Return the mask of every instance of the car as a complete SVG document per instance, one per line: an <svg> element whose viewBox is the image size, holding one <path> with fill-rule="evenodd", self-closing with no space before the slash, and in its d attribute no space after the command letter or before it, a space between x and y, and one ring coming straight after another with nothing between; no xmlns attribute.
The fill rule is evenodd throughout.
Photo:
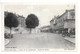
<svg viewBox="0 0 80 54"><path fill-rule="evenodd" d="M62 36L65 37L66 36L70 37L71 34L66 31L64 31L63 33L62 31Z"/></svg>
<svg viewBox="0 0 80 54"><path fill-rule="evenodd" d="M9 39L9 38L13 38L13 34L8 33L4 33L4 38Z"/></svg>

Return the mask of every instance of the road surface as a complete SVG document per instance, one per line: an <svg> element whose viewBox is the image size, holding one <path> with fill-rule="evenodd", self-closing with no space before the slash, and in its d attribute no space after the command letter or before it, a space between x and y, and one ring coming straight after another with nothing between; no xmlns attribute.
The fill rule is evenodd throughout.
<svg viewBox="0 0 80 54"><path fill-rule="evenodd" d="M47 48L56 49L54 48L59 49L66 49L66 48L70 49L74 49L75 48L75 44L73 44L73 43L68 41L64 39L65 38L60 35L60 34L46 33L35 33L29 34L23 33L25 34L14 34L14 36L11 40L9 44L4 47L9 48L9 47L22 48Z"/></svg>

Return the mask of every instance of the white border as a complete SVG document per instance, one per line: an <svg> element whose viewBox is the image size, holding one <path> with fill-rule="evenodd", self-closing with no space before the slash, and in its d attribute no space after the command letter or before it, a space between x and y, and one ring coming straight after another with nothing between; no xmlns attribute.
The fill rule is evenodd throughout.
<svg viewBox="0 0 80 54"><path fill-rule="evenodd" d="M48 1L45 0L45 1L42 0L40 1L40 0L37 0L36 2L41 2L42 1L43 3L46 3L49 2L49 1L52 2L53 1L53 2L61 2L62 3L62 2L65 3L65 2L78 2L78 6L79 8L78 8L78 12L77 13L78 13L78 19L76 24L78 24L78 29L77 30L79 31L77 32L78 33L78 36L80 36L79 33L80 33L80 30L79 27L80 27L80 24L79 23L80 23L80 16L79 15L80 15L80 7L79 6L80 5L79 3L80 1L79 0L68 0L66 1L66 0L51 0L52 1L48 0ZM61 54L65 54L66 53L67 54L67 53L70 53L70 54L77 54L78 53L80 54L80 46L79 46L80 45L80 37L78 37L78 42L79 44L78 45L79 47L78 47L78 51L77 52L58 52L60 54L61 53ZM21 0L1 0L2 2L25 2L26 1L26 2L30 2L30 1L33 2L33 0L22 0L22 1ZM44 52L41 54L46 53L46 54L48 53L49 54L50 52ZM31 54L36 54L36 52L32 52ZM2 23L1 23L1 21L0 21L0 27ZM4 53L0 52L0 54L4 54ZM1 32L0 32L0 37L1 37ZM30 52L26 52L30 54ZM18 52L22 54L21 52ZM51 52L51 54L54 54ZM54 53L57 53L57 52L54 52ZM11 54L12 52L11 53L10 52L8 54L10 53ZM2 14L0 13L0 15ZM1 16L0 19L1 19ZM0 30L1 30L1 27ZM40 53L40 52L37 52ZM1 42L1 40L0 41ZM17 54L17 53L15 52ZM26 54L26 53L24 52ZM1 8L0 9L1 9ZM1 11L1 10L0 11ZM1 44L0 44L1 45ZM1 49L1 48L0 48ZM1 50L0 51L1 51Z"/></svg>

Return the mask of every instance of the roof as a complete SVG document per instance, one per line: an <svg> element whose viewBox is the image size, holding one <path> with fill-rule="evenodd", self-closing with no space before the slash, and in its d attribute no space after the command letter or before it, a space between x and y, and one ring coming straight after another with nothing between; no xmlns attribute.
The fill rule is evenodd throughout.
<svg viewBox="0 0 80 54"><path fill-rule="evenodd" d="M20 17L25 18L25 17L18 15L18 17Z"/></svg>
<svg viewBox="0 0 80 54"><path fill-rule="evenodd" d="M45 26L41 27L41 29L46 28L50 28L49 24L48 26Z"/></svg>
<svg viewBox="0 0 80 54"><path fill-rule="evenodd" d="M50 21L50 22L54 21L54 18Z"/></svg>
<svg viewBox="0 0 80 54"><path fill-rule="evenodd" d="M67 11L71 12L69 11L75 11L75 9L69 9L71 10L66 10L62 15L58 16L57 15L57 19L61 17L67 13L69 12Z"/></svg>
<svg viewBox="0 0 80 54"><path fill-rule="evenodd" d="M69 11L74 11L76 9L69 9L71 10L67 10L60 16L59 17L59 18L64 15Z"/></svg>

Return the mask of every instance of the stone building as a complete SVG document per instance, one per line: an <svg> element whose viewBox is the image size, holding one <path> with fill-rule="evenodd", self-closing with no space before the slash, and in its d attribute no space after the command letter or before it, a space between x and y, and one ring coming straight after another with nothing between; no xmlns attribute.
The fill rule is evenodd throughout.
<svg viewBox="0 0 80 54"><path fill-rule="evenodd" d="M69 10L66 10L62 15L54 17L50 22L51 27L54 32L62 33L64 31L70 32L71 30L74 31L75 31L75 10L73 9Z"/></svg>
<svg viewBox="0 0 80 54"><path fill-rule="evenodd" d="M40 32L51 32L51 26L47 25L49 26L44 26L38 29L40 29Z"/></svg>
<svg viewBox="0 0 80 54"><path fill-rule="evenodd" d="M18 15L18 18L17 18L19 22L19 27L25 27L26 26L25 23L25 17Z"/></svg>

